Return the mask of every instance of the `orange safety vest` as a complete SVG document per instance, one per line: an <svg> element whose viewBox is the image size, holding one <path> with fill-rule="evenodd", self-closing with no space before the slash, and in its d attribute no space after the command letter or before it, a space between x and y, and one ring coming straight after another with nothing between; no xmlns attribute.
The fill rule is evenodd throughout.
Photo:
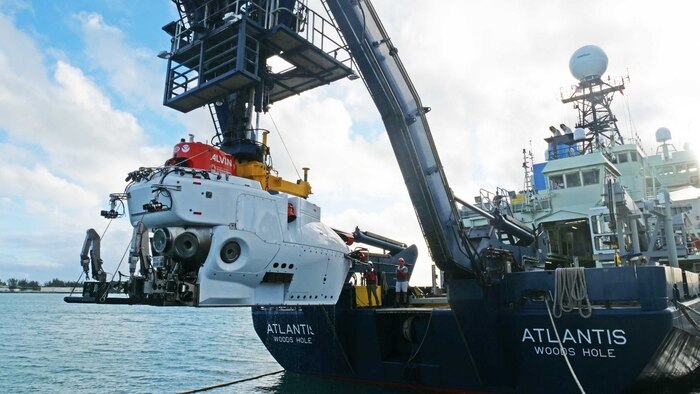
<svg viewBox="0 0 700 394"><path fill-rule="evenodd" d="M400 265L397 269L396 273L397 281L401 282L406 281L408 281L408 268L405 266L401 267Z"/></svg>
<svg viewBox="0 0 700 394"><path fill-rule="evenodd" d="M377 281L377 278L376 271L372 270L368 270L365 272L365 276L366 282L369 286L371 284L376 285Z"/></svg>

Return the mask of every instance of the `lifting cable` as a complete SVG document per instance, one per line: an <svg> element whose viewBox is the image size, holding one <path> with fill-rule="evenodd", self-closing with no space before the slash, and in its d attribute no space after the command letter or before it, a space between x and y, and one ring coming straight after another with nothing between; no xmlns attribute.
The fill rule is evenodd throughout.
<svg viewBox="0 0 700 394"><path fill-rule="evenodd" d="M550 308L549 301L551 299L554 306L555 302L551 296L551 293L547 293L545 297L545 303L551 324L553 329L559 346L560 352L564 359L573 379L577 386L581 394L586 394L575 372L572 367L567 355L567 351L564 347L561 341L555 324L554 319L552 312Z"/></svg>
<svg viewBox="0 0 700 394"><path fill-rule="evenodd" d="M84 275L84 271L83 273L82 271L79 277L75 283L74 281L74 286L73 286L71 291L69 295L69 297L72 296L75 289L77 285L80 281L81 280L83 275Z"/></svg>
<svg viewBox="0 0 700 394"><path fill-rule="evenodd" d="M131 240L127 245L127 246L117 267L110 280L110 281L105 283L107 286L105 291L104 294L102 294L100 298L100 302L104 302L105 301L110 290L114 278L119 271L118 271L121 265L124 260L126 255L129 250L131 244ZM121 275L120 277L120 282L121 280Z"/></svg>
<svg viewBox="0 0 700 394"><path fill-rule="evenodd" d="M111 224L113 220L114 219L109 219L108 223L101 236L100 235L100 239L101 241L104 237Z"/></svg>
<svg viewBox="0 0 700 394"><path fill-rule="evenodd" d="M118 265L113 274L110 280L107 285L106 291L102 294L100 298L100 303L105 301L110 290L114 279L118 272L120 275L120 281L121 283L121 278L123 274L119 273L119 269L125 258L132 244L132 240L130 240L127 245ZM141 220L135 225L137 226L141 224L143 220ZM111 224L111 219L110 222ZM106 233L106 228L105 231ZM103 235L104 237L104 232Z"/></svg>
<svg viewBox="0 0 700 394"><path fill-rule="evenodd" d="M302 178L297 168L287 147L280 131L274 119L271 114L272 113L267 113L270 118L272 122L286 152L295 171L299 179L303 179Z"/></svg>
<svg viewBox="0 0 700 394"><path fill-rule="evenodd" d="M225 383L196 389L194 390L181 392L180 394L188 394L200 392L207 391L232 385L245 382L259 379L268 376L279 374L286 371L284 370L285 369L281 370L256 376Z"/></svg>

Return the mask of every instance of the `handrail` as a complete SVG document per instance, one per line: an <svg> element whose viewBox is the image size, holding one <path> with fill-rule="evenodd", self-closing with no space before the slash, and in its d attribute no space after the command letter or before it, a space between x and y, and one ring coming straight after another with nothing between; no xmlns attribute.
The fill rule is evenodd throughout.
<svg viewBox="0 0 700 394"><path fill-rule="evenodd" d="M297 1L296 9L279 6L279 0L270 0L259 3L242 0L236 0L225 6L219 8L217 0L210 0L191 10L185 10L177 21L173 39L172 53L194 42L197 30L202 28L212 30L229 23L233 23L244 18L257 24L264 29L270 29L281 24L281 16L286 13L292 18L293 26L288 26L296 33L326 53L336 57L340 56L340 61L353 63L350 54L339 30L333 23L306 6L304 1Z"/></svg>

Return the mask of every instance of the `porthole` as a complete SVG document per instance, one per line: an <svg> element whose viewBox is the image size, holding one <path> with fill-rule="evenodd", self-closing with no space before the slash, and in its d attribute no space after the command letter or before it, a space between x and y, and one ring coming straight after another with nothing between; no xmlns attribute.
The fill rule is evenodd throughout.
<svg viewBox="0 0 700 394"><path fill-rule="evenodd" d="M229 241L221 248L220 257L224 262L229 264L235 262L240 256L241 249L239 243L235 241Z"/></svg>
<svg viewBox="0 0 700 394"><path fill-rule="evenodd" d="M164 228L159 228L154 231L152 245L153 243L153 248L157 253L162 254L168 251L170 247L171 241L171 236L168 230Z"/></svg>

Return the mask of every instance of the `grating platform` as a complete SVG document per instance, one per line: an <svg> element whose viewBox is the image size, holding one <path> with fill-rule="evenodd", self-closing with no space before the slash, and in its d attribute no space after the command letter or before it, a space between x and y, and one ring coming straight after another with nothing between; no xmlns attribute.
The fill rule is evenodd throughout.
<svg viewBox="0 0 700 394"><path fill-rule="evenodd" d="M260 78L245 71L239 70L234 70L215 78L170 99L165 102L167 106L185 113L213 102L225 95L258 82Z"/></svg>
<svg viewBox="0 0 700 394"><path fill-rule="evenodd" d="M261 71L265 58L276 55L291 64L292 68L277 74L270 74L271 87L268 101L274 102L332 82L353 74L351 68L345 65L350 59L336 59L281 23L266 31L255 24L243 19L218 28L175 50L170 59L167 86L164 101L165 105L183 112L188 112L235 92L259 84L261 80Z"/></svg>
<svg viewBox="0 0 700 394"><path fill-rule="evenodd" d="M274 27L264 41L264 45L272 49L283 59L294 66L294 67L275 76L275 84L270 94L270 100L274 102L316 87L327 84L351 75L353 71L340 60L335 58L309 42L282 24Z"/></svg>

